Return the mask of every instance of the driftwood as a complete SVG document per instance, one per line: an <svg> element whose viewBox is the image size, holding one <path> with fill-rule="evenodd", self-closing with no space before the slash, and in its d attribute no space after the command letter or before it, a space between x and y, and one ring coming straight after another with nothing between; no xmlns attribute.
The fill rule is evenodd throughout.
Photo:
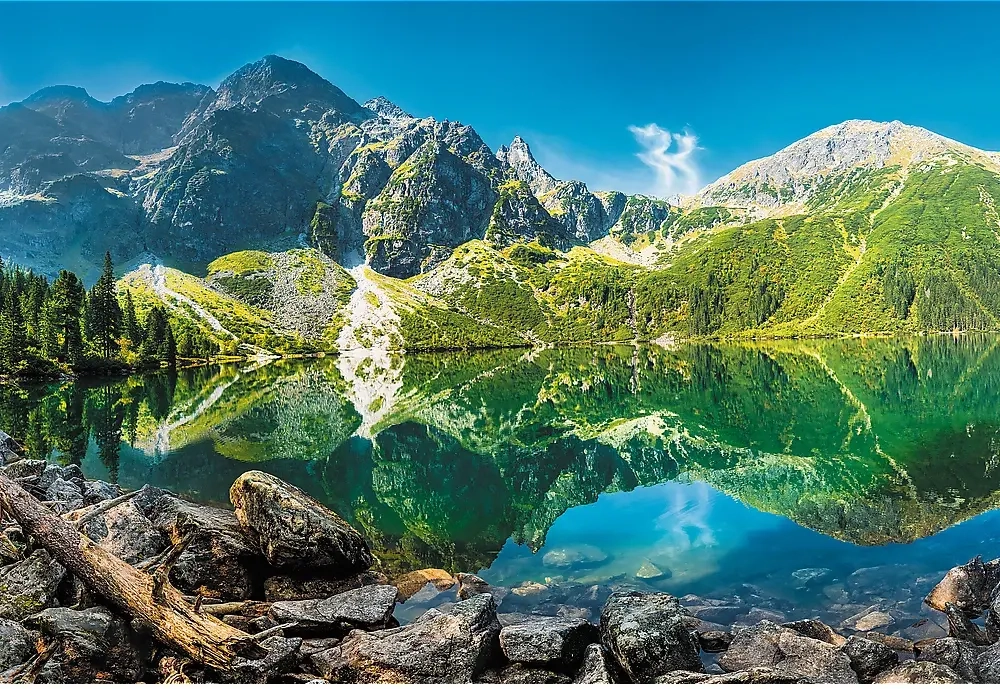
<svg viewBox="0 0 1000 689"><path fill-rule="evenodd" d="M0 472L0 508L17 521L26 535L31 537L90 589L137 623L150 630L156 639L207 666L224 671L230 669L239 658L259 659L267 653L254 637L225 623L203 610L196 610L166 578L169 561L152 575L143 572L114 556L79 532L76 526L45 507L18 484Z"/></svg>

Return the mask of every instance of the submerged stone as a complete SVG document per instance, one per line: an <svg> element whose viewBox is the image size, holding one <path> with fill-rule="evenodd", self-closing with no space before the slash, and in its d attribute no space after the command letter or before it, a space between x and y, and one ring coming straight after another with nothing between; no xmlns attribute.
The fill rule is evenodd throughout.
<svg viewBox="0 0 1000 689"><path fill-rule="evenodd" d="M563 569L584 568L596 567L610 560L610 556L602 550L594 546L588 545L582 545L571 547L557 548L549 551L543 556L542 561L545 566Z"/></svg>

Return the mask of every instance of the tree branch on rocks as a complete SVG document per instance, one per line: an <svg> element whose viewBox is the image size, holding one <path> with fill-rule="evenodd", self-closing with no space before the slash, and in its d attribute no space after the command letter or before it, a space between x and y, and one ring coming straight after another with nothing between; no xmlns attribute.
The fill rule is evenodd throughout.
<svg viewBox="0 0 1000 689"><path fill-rule="evenodd" d="M16 520L26 535L32 538L96 594L149 630L161 642L187 655L195 661L219 670L229 670L240 659L260 659L267 655L266 650L248 634L230 626L204 611L197 611L168 580L160 581L119 559L78 531L74 525L43 506L16 482L0 472L0 507Z"/></svg>

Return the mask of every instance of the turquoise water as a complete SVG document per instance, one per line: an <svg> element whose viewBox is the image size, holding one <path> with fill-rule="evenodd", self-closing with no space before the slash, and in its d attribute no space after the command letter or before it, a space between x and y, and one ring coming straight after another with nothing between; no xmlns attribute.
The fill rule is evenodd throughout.
<svg viewBox="0 0 1000 689"><path fill-rule="evenodd" d="M388 573L400 573L428 566L474 573L505 589L532 583L562 584L563 596L513 593L503 605L519 609L580 603L587 586L630 586L726 600L740 616L757 607L794 617L817 615L836 623L874 604L890 611L901 630L929 615L919 601L947 568L977 555L1000 556L1000 471L1000 360L996 338L982 337L792 342L726 346L614 347L379 357L345 357L204 368L111 381L82 381L6 392L0 400L0 425L24 442L30 455L80 464L87 475L135 487L151 483L202 502L227 506L229 485L251 467L279 475L324 501L365 533Z"/></svg>

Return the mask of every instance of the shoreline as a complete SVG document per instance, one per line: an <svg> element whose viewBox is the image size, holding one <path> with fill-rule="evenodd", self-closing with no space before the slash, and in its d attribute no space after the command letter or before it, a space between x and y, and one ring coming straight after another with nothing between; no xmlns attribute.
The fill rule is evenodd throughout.
<svg viewBox="0 0 1000 689"><path fill-rule="evenodd" d="M193 661L144 627L72 571L73 561L39 547L27 524L18 524L0 478L0 503L5 505L0 546L0 681L96 682L257 681L560 683L652 682L675 683L999 681L1000 672L1000 598L991 598L1000 577L1000 561L974 561L951 570L926 599L944 626L932 623L911 634L884 633L879 610L857 616L851 628L834 628L818 620L784 620L759 607L736 622L720 623L723 602L604 586L582 587L572 595L587 596L601 616L591 620L580 606L545 607L538 596L562 585L526 583L519 589L495 588L475 575L427 569L387 578L361 535L331 511L277 478L252 470L238 479L230 493L236 512L193 504L149 485L128 495L115 485L85 479L77 466L62 467L20 458L13 440L0 434L0 473L71 522L119 562L155 574L178 547L166 575L194 609L213 616L227 629L258 639L264 657L237 660L224 670ZM397 605L424 598L435 606L401 627L394 616ZM512 595L536 602L521 612L502 612ZM93 628L103 629L105 646L87 647ZM988 612L985 628L972 621Z"/></svg>

